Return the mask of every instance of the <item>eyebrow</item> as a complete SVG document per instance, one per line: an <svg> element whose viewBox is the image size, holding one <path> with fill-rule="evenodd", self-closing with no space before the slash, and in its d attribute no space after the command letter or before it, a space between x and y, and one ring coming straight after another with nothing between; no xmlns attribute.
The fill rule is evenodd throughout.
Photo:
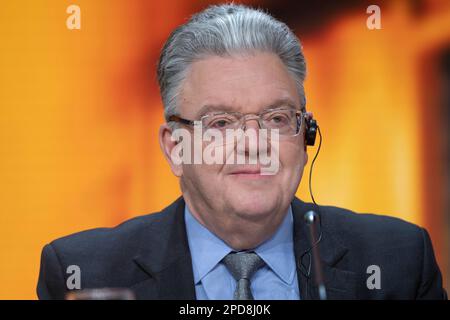
<svg viewBox="0 0 450 320"><path fill-rule="evenodd" d="M197 113L197 118L201 117L210 112L216 111L235 112L237 111L232 106L221 104L215 105L211 104L207 104L203 106L202 106L198 112ZM292 99L288 98L280 98L268 105L259 112L262 112L269 109L277 108L283 106L287 106L293 109L298 109L297 105L296 104Z"/></svg>

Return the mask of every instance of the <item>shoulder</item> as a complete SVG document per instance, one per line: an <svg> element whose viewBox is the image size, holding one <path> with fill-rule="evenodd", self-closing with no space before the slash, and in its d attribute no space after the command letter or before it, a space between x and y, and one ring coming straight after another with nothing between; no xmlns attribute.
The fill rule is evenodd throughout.
<svg viewBox="0 0 450 320"><path fill-rule="evenodd" d="M130 219L112 228L97 228L79 232L59 238L51 242L49 245L59 256L63 261L65 257L90 257L94 252L96 256L126 255L137 251L142 244L143 238L147 242L151 243L153 239L158 239L165 233L170 226L170 220L178 204L178 200L166 208L161 211L140 216Z"/></svg>
<svg viewBox="0 0 450 320"><path fill-rule="evenodd" d="M355 249L368 250L372 249L377 252L390 251L394 248L401 250L403 248L408 248L407 252L416 252L423 250L424 242L428 237L427 232L421 227L415 224L402 219L383 214L367 213L360 213L347 209L330 205L321 205L317 206L313 204L300 201L301 205L308 210L315 210L319 213L323 230L346 247Z"/></svg>
<svg viewBox="0 0 450 320"><path fill-rule="evenodd" d="M417 235L422 232L422 228L417 225L399 218L391 216L385 214L365 213L364 212L358 213L351 210L334 206L319 206L320 215L325 226L332 231L336 231L340 230L343 232L349 233L356 236L356 235L360 234L368 236L373 236L385 234L400 235L410 234Z"/></svg>
<svg viewBox="0 0 450 320"><path fill-rule="evenodd" d="M134 260L145 250L154 253L161 249L161 245L169 235L177 215L177 209L181 202L178 200L160 212L145 215L128 220L113 228L99 228L76 233L54 240L43 248L37 290L40 299L63 299L67 289L66 284L72 271L78 270L82 288L119 287L130 287L148 278L146 274Z"/></svg>
<svg viewBox="0 0 450 320"><path fill-rule="evenodd" d="M350 210L334 206L318 206L302 203L309 210L318 210L320 215L324 235L334 245L338 244L347 249L347 253L340 263L347 269L357 274L367 276L369 266L377 266L382 273L382 284L383 290L372 292L367 297L374 297L378 299L446 299L446 293L442 286L442 277L436 261L432 244L429 234L424 228L404 220L386 215L369 213L357 213ZM363 296L370 291L361 291Z"/></svg>

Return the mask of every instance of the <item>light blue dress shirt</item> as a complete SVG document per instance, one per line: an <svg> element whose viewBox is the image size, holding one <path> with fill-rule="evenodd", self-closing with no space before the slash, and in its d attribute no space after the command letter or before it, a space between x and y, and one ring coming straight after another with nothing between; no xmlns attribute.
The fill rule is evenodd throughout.
<svg viewBox="0 0 450 320"><path fill-rule="evenodd" d="M228 270L220 261L233 250L223 241L196 220L186 204L184 211L188 241L192 259L196 296L198 300L220 300L227 299L232 300L237 283ZM291 206L279 228L271 238L263 243L254 250L264 261L266 265L257 271L251 279L251 289L255 300L266 300L270 299L295 300L300 299L293 243L293 219Z"/></svg>

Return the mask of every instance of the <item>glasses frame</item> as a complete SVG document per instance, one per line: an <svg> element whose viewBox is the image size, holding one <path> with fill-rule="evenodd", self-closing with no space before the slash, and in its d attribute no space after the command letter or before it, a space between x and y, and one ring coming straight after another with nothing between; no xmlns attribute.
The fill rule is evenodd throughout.
<svg viewBox="0 0 450 320"><path fill-rule="evenodd" d="M208 117L215 115L226 114L233 115L237 115L242 123L239 129L245 130L247 120L257 120L260 129L264 128L261 116L270 112L285 110L294 111L297 118L296 125L296 133L293 135L282 135L280 136L295 137L301 132L303 121L301 120L306 119L306 112L303 110L297 110L290 108L283 107L281 108L277 108L267 109L259 113L248 113L244 114L239 112L217 112L209 114L204 115L198 120L191 120L183 118L177 115L172 115L168 117L168 122L175 122L186 125L190 126L194 126L197 124L201 124L203 129L203 120ZM248 116L254 116L249 119Z"/></svg>

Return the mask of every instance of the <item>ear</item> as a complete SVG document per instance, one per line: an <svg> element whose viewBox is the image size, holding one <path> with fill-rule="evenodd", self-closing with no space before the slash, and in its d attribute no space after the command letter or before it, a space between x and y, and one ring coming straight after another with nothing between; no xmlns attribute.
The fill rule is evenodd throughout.
<svg viewBox="0 0 450 320"><path fill-rule="evenodd" d="M172 139L172 130L166 122L160 126L159 133L159 142L161 150L164 156L169 164L174 175L181 178L183 171L182 164L178 164L174 163L171 155L174 148L178 142Z"/></svg>

